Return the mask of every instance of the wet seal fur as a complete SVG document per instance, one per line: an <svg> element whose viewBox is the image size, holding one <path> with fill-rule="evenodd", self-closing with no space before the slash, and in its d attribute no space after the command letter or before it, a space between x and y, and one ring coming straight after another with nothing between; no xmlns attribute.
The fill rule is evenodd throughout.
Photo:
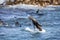
<svg viewBox="0 0 60 40"><path fill-rule="evenodd" d="M29 19L33 21L31 22L35 25L33 26L37 26L35 27L40 31L42 31L42 27L41 29L42 25L39 24L36 20L37 19L35 19L31 16L29 16Z"/></svg>

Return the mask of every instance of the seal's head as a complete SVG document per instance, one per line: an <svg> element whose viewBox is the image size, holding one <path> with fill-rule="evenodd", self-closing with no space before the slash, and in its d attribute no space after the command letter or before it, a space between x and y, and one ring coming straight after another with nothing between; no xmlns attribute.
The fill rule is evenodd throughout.
<svg viewBox="0 0 60 40"><path fill-rule="evenodd" d="M35 21L37 20L31 16L29 16L29 19Z"/></svg>
<svg viewBox="0 0 60 40"><path fill-rule="evenodd" d="M15 22L16 25L19 25L19 22Z"/></svg>

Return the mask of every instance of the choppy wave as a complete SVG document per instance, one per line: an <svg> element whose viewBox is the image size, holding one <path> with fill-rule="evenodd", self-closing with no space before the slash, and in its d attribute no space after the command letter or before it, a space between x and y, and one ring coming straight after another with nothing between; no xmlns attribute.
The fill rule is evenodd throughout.
<svg viewBox="0 0 60 40"><path fill-rule="evenodd" d="M3 12L4 12L3 14L2 13L0 14L1 20L3 18L3 19L8 20L9 19L9 21L7 23L11 24L9 26L7 25L6 26L8 26L8 27L6 27L4 26L4 27L0 27L0 40L54 40L54 39L59 40L60 39L60 9L59 9L59 12L56 11L54 7L54 11L51 10L51 9L48 10L48 9L45 10L40 10L40 12L45 13L43 16L39 16L39 17L37 17L38 15L37 14L31 13L30 9L29 11L26 12L23 11L21 12L20 9L13 9L14 7L12 6L12 7L4 8L3 10L1 7L0 12L2 11ZM15 25L14 25L15 23L11 23L16 21L12 21L10 20L11 19L13 20L14 18L20 18L22 16L22 19L23 17L27 17L26 15L28 14L25 13L30 12L31 14L33 14L34 17L36 17L36 18L40 24L42 24L42 27L43 29L46 29L39 33L39 31L38 30L34 31L34 29L30 29L33 25L31 21L27 19L25 20L24 18L23 20L16 20L21 23L22 27L18 27L16 26L16 28L15 28ZM8 28L8 27L11 26L11 28ZM14 28L12 28L12 25ZM18 8L20 7L17 6ZM50 12L49 10L51 10ZM5 15L4 13L6 13ZM27 29L26 27L28 27ZM44 34L42 34L43 32ZM25 7L22 7L25 8ZM35 11L32 11L35 12ZM33 32L33 35L32 32ZM56 18L56 17L58 17ZM13 8L12 7L13 7ZM16 8L16 7L15 7ZM27 8L27 7L26 7ZM47 7L46 8L47 8ZM49 7L50 8L50 7ZM56 8L57 8L57 7ZM33 8L32 8L33 9ZM24 9L23 10L24 10ZM22 14L22 15L21 14ZM25 14L26 14L26 15ZM20 15L21 15L21 16ZM32 25L31 25L32 24ZM25 29L24 28L25 28ZM22 30L21 29L22 29ZM24 29L24 30L23 29Z"/></svg>
<svg viewBox="0 0 60 40"><path fill-rule="evenodd" d="M17 8L21 9L19 8L28 9L26 10L31 9L38 9L38 6L36 5L30 5L22 4L19 4L15 5L9 5L4 8Z"/></svg>
<svg viewBox="0 0 60 40"><path fill-rule="evenodd" d="M9 8L19 8L28 9L26 10L31 9L38 10L36 9L45 10L56 10L54 9L58 6L52 6L40 7L42 6L38 7L37 5L29 5L23 4L20 4L16 5L9 5L8 9Z"/></svg>

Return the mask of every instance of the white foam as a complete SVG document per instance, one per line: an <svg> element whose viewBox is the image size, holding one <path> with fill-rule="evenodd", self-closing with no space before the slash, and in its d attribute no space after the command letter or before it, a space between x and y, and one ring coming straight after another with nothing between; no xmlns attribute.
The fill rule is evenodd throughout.
<svg viewBox="0 0 60 40"><path fill-rule="evenodd" d="M31 29L28 27L26 27L25 30L33 33L39 33L37 32L41 33L45 33L47 31L43 29L41 30L43 31L36 30L38 29L35 30Z"/></svg>
<svg viewBox="0 0 60 40"><path fill-rule="evenodd" d="M49 7L46 7L41 9L45 10L55 10L55 8Z"/></svg>
<svg viewBox="0 0 60 40"><path fill-rule="evenodd" d="M43 29L41 29L43 30L38 32L44 33L47 31Z"/></svg>
<svg viewBox="0 0 60 40"><path fill-rule="evenodd" d="M22 4L19 4L15 5L10 5L5 8L19 8L28 9L26 10L31 9L39 9L38 5L34 5Z"/></svg>
<svg viewBox="0 0 60 40"><path fill-rule="evenodd" d="M34 30L32 30L28 27L26 27L25 30L32 32L34 32Z"/></svg>
<svg viewBox="0 0 60 40"><path fill-rule="evenodd" d="M60 7L60 5L47 5L49 6L45 6L48 7Z"/></svg>
<svg viewBox="0 0 60 40"><path fill-rule="evenodd" d="M0 4L2 4L7 0L0 0Z"/></svg>
<svg viewBox="0 0 60 40"><path fill-rule="evenodd" d="M7 23L5 26L9 26Z"/></svg>

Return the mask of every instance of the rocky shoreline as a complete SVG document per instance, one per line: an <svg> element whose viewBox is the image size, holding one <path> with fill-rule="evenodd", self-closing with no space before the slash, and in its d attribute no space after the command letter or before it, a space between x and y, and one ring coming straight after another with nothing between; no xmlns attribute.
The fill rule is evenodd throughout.
<svg viewBox="0 0 60 40"><path fill-rule="evenodd" d="M55 0L44 0L46 1L42 0L13 0L15 1L10 0L5 2L7 3L5 4L9 5L13 5L20 4L25 4L34 5L43 6L54 5L59 5L60 3L60 1L58 0L59 1Z"/></svg>
<svg viewBox="0 0 60 40"><path fill-rule="evenodd" d="M2 5L6 6L7 5L16 5L21 4L32 5L36 6L37 5L39 7L45 7L51 5L55 6L59 6L60 3L57 1L53 1L52 3L52 0L48 1L48 0L43 1L45 0L39 0L41 1L37 0L32 0L34 1L30 0L15 0L11 1L13 0L8 0L7 2L7 0L1 4L0 3L0 7Z"/></svg>

